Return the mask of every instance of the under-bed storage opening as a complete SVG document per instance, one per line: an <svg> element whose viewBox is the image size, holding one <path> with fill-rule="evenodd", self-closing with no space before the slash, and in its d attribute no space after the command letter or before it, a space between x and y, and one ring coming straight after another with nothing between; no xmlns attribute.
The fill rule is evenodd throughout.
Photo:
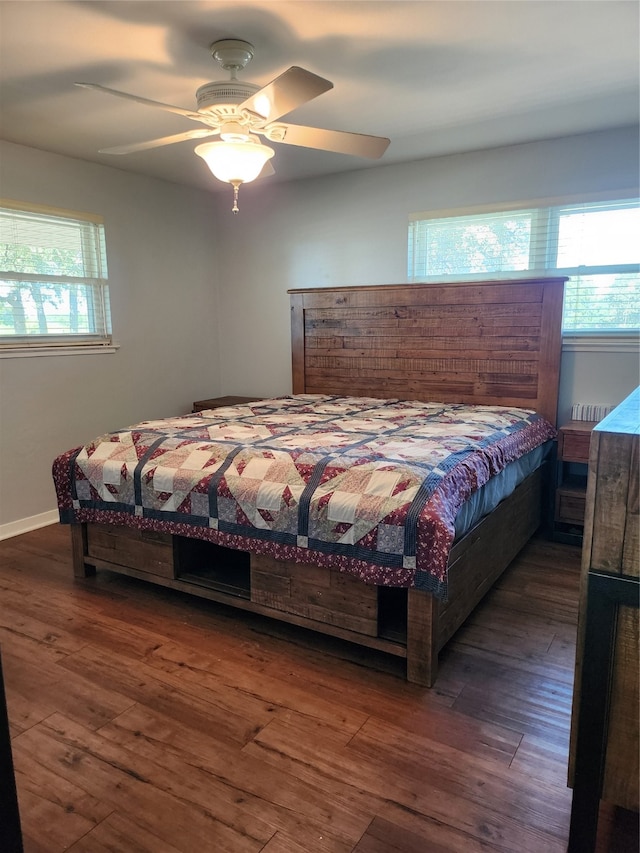
<svg viewBox="0 0 640 853"><path fill-rule="evenodd" d="M407 641L407 589L398 587L382 587L378 588L378 636L385 639L405 645Z"/></svg>
<svg viewBox="0 0 640 853"><path fill-rule="evenodd" d="M251 579L250 572L250 556L248 552L231 549L205 541L175 535L176 578L185 582L215 590L247 600L251 597L250 588Z"/></svg>

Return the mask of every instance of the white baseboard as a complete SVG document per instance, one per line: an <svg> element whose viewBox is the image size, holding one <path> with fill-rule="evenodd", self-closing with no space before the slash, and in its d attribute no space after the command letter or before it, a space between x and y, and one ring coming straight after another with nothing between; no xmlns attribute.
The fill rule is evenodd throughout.
<svg viewBox="0 0 640 853"><path fill-rule="evenodd" d="M59 522L59 514L57 509L4 524L0 525L0 541L6 539L26 533L33 530Z"/></svg>

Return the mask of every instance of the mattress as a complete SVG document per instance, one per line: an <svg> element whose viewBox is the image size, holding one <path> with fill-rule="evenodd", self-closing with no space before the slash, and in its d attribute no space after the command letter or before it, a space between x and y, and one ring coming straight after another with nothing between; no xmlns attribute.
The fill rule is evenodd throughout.
<svg viewBox="0 0 640 853"><path fill-rule="evenodd" d="M455 520L455 540L460 539L485 516L491 512L522 483L525 479L542 465L552 452L553 441L549 441L518 459L512 462L502 471L494 476L484 485L472 494L461 506Z"/></svg>

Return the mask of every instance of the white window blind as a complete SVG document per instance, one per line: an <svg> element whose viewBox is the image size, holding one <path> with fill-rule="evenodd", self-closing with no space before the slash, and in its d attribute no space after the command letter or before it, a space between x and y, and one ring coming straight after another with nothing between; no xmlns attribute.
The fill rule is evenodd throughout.
<svg viewBox="0 0 640 853"><path fill-rule="evenodd" d="M539 275L566 275L563 333L636 332L640 327L640 207L637 199L490 211L443 217L413 217L409 227L408 268L409 279L416 281L441 281L451 277L464 280Z"/></svg>
<svg viewBox="0 0 640 853"><path fill-rule="evenodd" d="M0 348L66 345L111 344L111 331L104 227L100 218L71 212L29 207L5 200L0 203Z"/></svg>

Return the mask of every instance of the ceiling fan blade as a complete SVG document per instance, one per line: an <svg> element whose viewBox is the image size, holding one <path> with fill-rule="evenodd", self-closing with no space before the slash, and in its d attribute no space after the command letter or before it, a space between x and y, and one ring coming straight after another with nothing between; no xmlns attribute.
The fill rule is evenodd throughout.
<svg viewBox="0 0 640 853"><path fill-rule="evenodd" d="M270 121L275 120L332 88L333 84L329 81L297 66L293 66L251 96L239 105L238 109L252 112Z"/></svg>
<svg viewBox="0 0 640 853"><path fill-rule="evenodd" d="M261 171L256 180L271 176L275 174L275 170L269 159L263 167Z"/></svg>
<svg viewBox="0 0 640 853"><path fill-rule="evenodd" d="M201 128L203 129L193 130L140 143L127 144L104 149L100 149L99 153L121 155L141 151L172 144L191 139L199 139L218 134L217 130Z"/></svg>
<svg viewBox="0 0 640 853"><path fill-rule="evenodd" d="M381 157L391 141L387 138L341 131L336 131L296 125L285 125L277 124L277 130L285 129L284 138L274 137L277 141L298 146L313 148L375 159ZM267 127L267 139L269 135Z"/></svg>
<svg viewBox="0 0 640 853"><path fill-rule="evenodd" d="M180 115L193 120L204 122L206 121L202 114L195 111L184 109L180 107L159 102L142 97L123 92L96 84L80 82L76 82L74 85L116 96L121 98L157 108Z"/></svg>

